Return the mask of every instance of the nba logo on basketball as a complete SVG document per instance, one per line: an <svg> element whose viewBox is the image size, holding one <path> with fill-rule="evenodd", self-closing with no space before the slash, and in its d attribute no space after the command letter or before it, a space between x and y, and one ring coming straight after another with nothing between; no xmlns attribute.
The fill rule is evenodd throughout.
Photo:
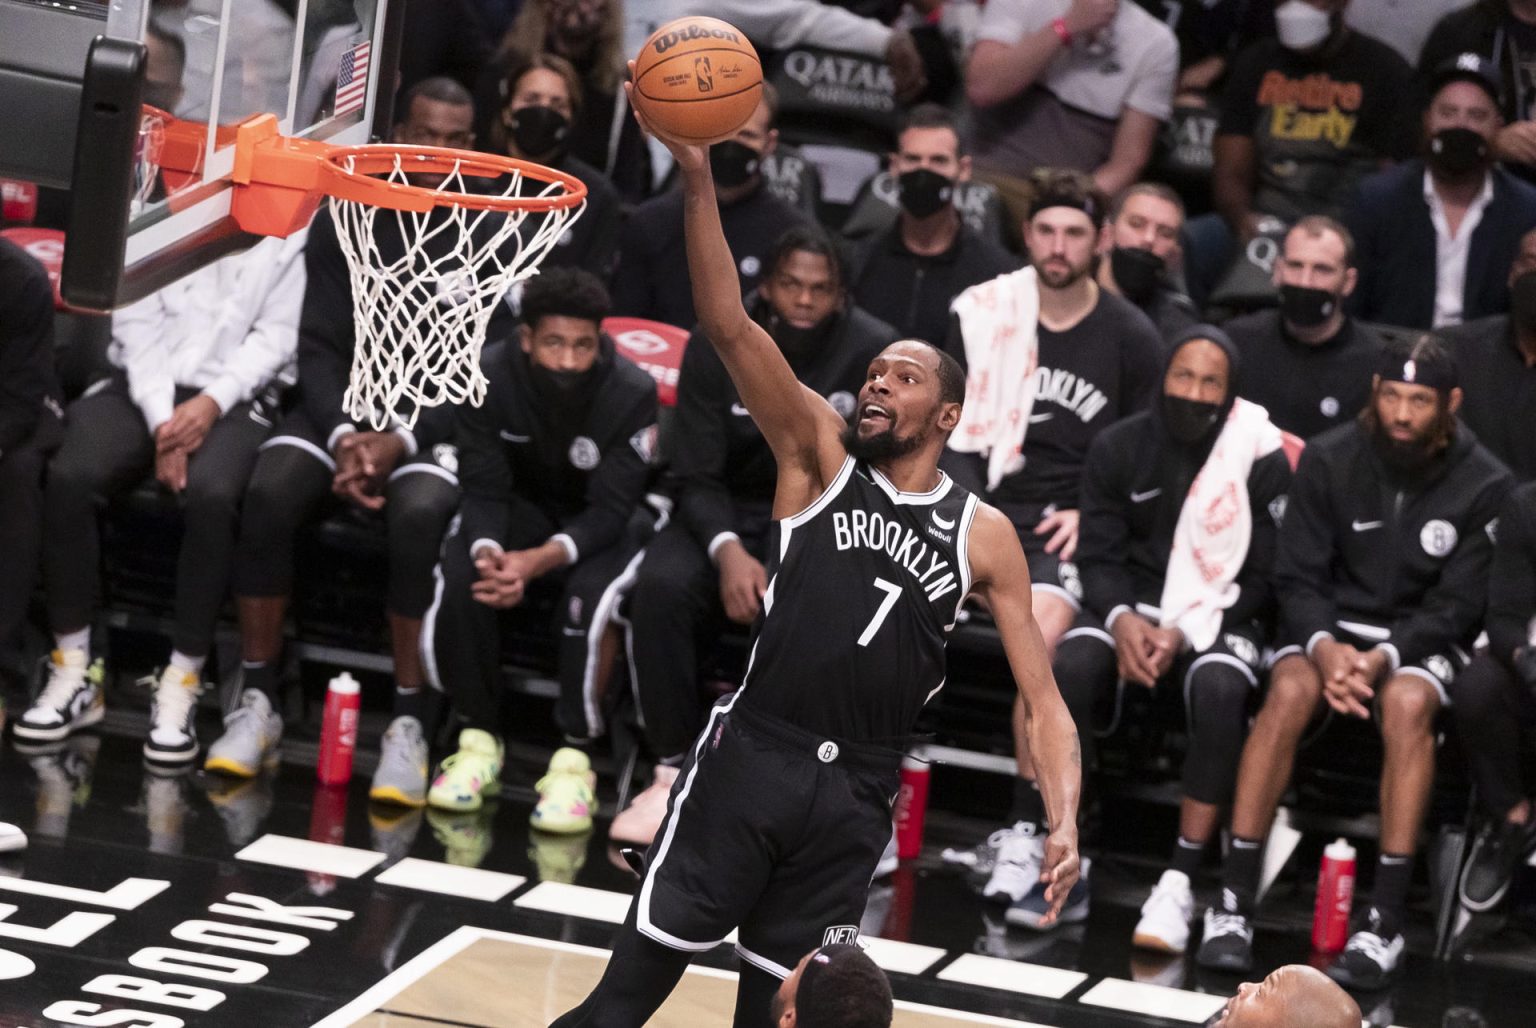
<svg viewBox="0 0 1536 1028"><path fill-rule="evenodd" d="M702 92L709 92L713 90L713 82L711 62L709 56L695 58L694 67L698 90Z"/></svg>
<svg viewBox="0 0 1536 1028"><path fill-rule="evenodd" d="M826 929L822 945L826 946L835 945L852 945L857 943L859 928L855 925L847 925L843 926L836 926Z"/></svg>

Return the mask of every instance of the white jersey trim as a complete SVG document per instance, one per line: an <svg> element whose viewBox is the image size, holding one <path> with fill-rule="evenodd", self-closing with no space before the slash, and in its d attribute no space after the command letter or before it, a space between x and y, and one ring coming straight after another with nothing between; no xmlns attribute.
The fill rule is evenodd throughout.
<svg viewBox="0 0 1536 1028"><path fill-rule="evenodd" d="M940 502L950 489L953 483L947 474L940 470L940 482L932 489L922 493L906 492L897 489L893 483L877 469L871 465L869 469L873 480L889 497L897 505L918 504L930 504Z"/></svg>
<svg viewBox="0 0 1536 1028"><path fill-rule="evenodd" d="M972 571L969 559L969 537L980 500L974 493L967 497L956 538L956 558L961 576L960 598L955 602L954 615L945 629L946 633L953 629L958 619L959 612L971 590L972 582Z"/></svg>
<svg viewBox="0 0 1536 1028"><path fill-rule="evenodd" d="M781 524L788 529L797 527L811 520L841 492L852 473L855 462L853 456L847 456L834 479L812 503L799 512L781 520Z"/></svg>

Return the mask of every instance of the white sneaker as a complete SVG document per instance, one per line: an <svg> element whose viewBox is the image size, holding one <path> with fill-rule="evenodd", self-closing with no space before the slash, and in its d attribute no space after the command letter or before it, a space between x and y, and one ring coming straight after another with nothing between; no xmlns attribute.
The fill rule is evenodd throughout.
<svg viewBox="0 0 1536 1028"><path fill-rule="evenodd" d="M64 739L72 732L98 723L104 715L103 683L104 671L101 660L91 662L83 649L57 650L52 651L48 681L34 703L15 724L13 731L16 738L33 742L50 742Z"/></svg>
<svg viewBox="0 0 1536 1028"><path fill-rule="evenodd" d="M155 764L180 764L193 761L199 750L194 725L197 701L201 688L200 676L196 673L182 671L172 666L166 666L156 682L150 717L150 731L143 748L145 759Z"/></svg>
<svg viewBox="0 0 1536 1028"><path fill-rule="evenodd" d="M665 816L669 796L679 772L677 767L657 764L653 784L639 794L614 820L609 831L610 841L645 847L650 846Z"/></svg>
<svg viewBox="0 0 1536 1028"><path fill-rule="evenodd" d="M224 719L225 731L210 747L204 766L205 770L247 779L256 777L264 767L275 767L279 761L279 747L283 731L283 722L280 714L273 710L269 699L260 689L243 689L240 705Z"/></svg>
<svg viewBox="0 0 1536 1028"><path fill-rule="evenodd" d="M1134 930L1133 946L1174 954L1181 954L1186 951L1190 933L1190 923L1194 915L1194 902L1189 877L1180 871L1170 869L1164 871L1150 896L1141 908L1141 917Z"/></svg>
<svg viewBox="0 0 1536 1028"><path fill-rule="evenodd" d="M996 863L983 890L983 898L1009 904L1019 901L1039 882L1044 859L1044 835L1037 835L1036 825L1020 821L1008 830L999 847Z"/></svg>

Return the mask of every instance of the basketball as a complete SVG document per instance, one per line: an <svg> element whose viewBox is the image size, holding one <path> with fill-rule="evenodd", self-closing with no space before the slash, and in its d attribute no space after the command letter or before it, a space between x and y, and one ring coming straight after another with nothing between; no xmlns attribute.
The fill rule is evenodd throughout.
<svg viewBox="0 0 1536 1028"><path fill-rule="evenodd" d="M633 102L657 133L680 142L706 144L729 137L750 117L759 104L762 92L762 70L758 55L743 33L724 21L706 17L686 17L666 23L647 39L635 61Z"/></svg>

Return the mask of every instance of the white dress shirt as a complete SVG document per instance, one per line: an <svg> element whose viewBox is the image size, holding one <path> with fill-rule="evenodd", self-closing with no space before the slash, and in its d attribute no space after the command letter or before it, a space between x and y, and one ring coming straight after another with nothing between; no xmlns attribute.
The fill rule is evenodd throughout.
<svg viewBox="0 0 1536 1028"><path fill-rule="evenodd" d="M1423 193L1436 234L1436 282L1433 321L1434 328L1462 323L1467 264L1471 238L1493 196L1493 181L1491 173L1486 174L1482 189L1469 206L1456 234L1451 234L1443 203L1434 187L1430 171L1426 169L1423 181Z"/></svg>

